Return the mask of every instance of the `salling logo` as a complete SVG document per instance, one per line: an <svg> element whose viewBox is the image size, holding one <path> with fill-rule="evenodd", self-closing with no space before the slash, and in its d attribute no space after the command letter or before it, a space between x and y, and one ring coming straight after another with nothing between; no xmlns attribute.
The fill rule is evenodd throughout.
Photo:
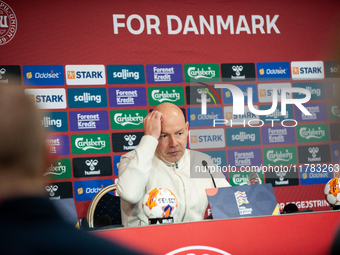
<svg viewBox="0 0 340 255"><path fill-rule="evenodd" d="M82 150L85 151L89 149L91 149L100 150L106 146L106 142L102 140L101 141L101 137L97 137L97 141L96 141L91 138L90 140L88 139L85 140L85 142L83 137L80 137L75 139L75 145L77 148Z"/></svg>
<svg viewBox="0 0 340 255"><path fill-rule="evenodd" d="M295 62L291 62L291 66L292 78L293 80L304 79L323 79L324 77L324 69L323 62L321 61L307 61L305 62L301 61L297 61Z"/></svg>
<svg viewBox="0 0 340 255"><path fill-rule="evenodd" d="M196 70L196 67L189 67L187 73L190 78L192 78L196 79L196 80L201 78L206 79L211 79L215 77L215 70L212 70L209 66L207 70L204 70L204 68L197 68Z"/></svg>
<svg viewBox="0 0 340 255"><path fill-rule="evenodd" d="M62 119L51 119L51 117L46 116L45 118L44 116L41 122L41 123L44 127L48 127L53 126L60 128L62 125Z"/></svg>
<svg viewBox="0 0 340 255"><path fill-rule="evenodd" d="M307 139L307 140L311 138L320 139L324 137L326 135L325 130L321 129L321 127L317 127L319 128L316 130L314 128L310 128L302 127L299 132L301 137Z"/></svg>
<svg viewBox="0 0 340 255"><path fill-rule="evenodd" d="M108 84L145 84L144 66L142 65L107 65L107 80Z"/></svg>
<svg viewBox="0 0 340 255"><path fill-rule="evenodd" d="M100 175L101 171L100 170L96 170L95 172L95 167L97 166L98 162L98 160L96 159L92 159L90 160L86 160L85 163L89 168L90 171L86 171L86 170L84 171L85 175Z"/></svg>
<svg viewBox="0 0 340 255"><path fill-rule="evenodd" d="M238 141L243 142L249 140L253 142L256 140L256 135L253 133L247 133L249 134L245 133L247 132L241 131L237 134L233 134L231 137L232 140L234 141Z"/></svg>
<svg viewBox="0 0 340 255"><path fill-rule="evenodd" d="M133 145L135 140L136 140L137 136L135 135L125 135L124 138L124 140L128 142L128 146L123 145L123 149L126 150L133 150L138 146L134 145L136 146Z"/></svg>
<svg viewBox="0 0 340 255"><path fill-rule="evenodd" d="M136 113L136 116L131 116L131 114L130 113L128 117L125 113L123 117L123 113L117 113L114 115L114 119L115 123L116 123L123 126L130 124L133 125L139 125L143 123L144 116L139 116L139 113Z"/></svg>
<svg viewBox="0 0 340 255"><path fill-rule="evenodd" d="M122 69L122 71L120 72L113 72L113 78L119 78L125 80L127 80L129 78L133 78L134 80L138 80L139 78L139 72L134 72L130 71L127 69Z"/></svg>
<svg viewBox="0 0 340 255"><path fill-rule="evenodd" d="M52 164L48 167L46 173L44 173L44 176L49 175L61 175L65 173L66 171L66 166L62 165L61 161L60 163L59 161L56 166Z"/></svg>
<svg viewBox="0 0 340 255"><path fill-rule="evenodd" d="M274 162L282 161L284 162L289 161L293 159L293 154L287 150L284 152L280 151L280 152L272 150L268 150L266 155L268 160Z"/></svg>
<svg viewBox="0 0 340 255"><path fill-rule="evenodd" d="M308 162L320 162L321 160L321 156L317 157L317 153L319 152L319 147L310 147L309 146L308 151L311 155L313 157L308 157Z"/></svg>
<svg viewBox="0 0 340 255"><path fill-rule="evenodd" d="M56 197L55 196L55 192L57 192L58 188L58 186L56 185L48 185L50 186L45 186L45 190L49 193L50 197L50 199L60 199L60 196Z"/></svg>
<svg viewBox="0 0 340 255"><path fill-rule="evenodd" d="M87 103L92 102L101 103L101 95L90 95L92 94L88 92L85 92L81 95L75 95L74 97L74 101L76 102L80 101L79 102Z"/></svg>
<svg viewBox="0 0 340 255"><path fill-rule="evenodd" d="M104 65L66 65L65 67L66 75L66 79L67 85L105 85L106 83L105 73L105 69Z"/></svg>
<svg viewBox="0 0 340 255"><path fill-rule="evenodd" d="M160 92L160 90L153 90L151 94L152 95L152 99L156 101L161 102L161 103L165 101L174 102L178 101L180 98L180 93L177 93L176 90L173 89L172 92L166 91L165 92L163 91Z"/></svg>

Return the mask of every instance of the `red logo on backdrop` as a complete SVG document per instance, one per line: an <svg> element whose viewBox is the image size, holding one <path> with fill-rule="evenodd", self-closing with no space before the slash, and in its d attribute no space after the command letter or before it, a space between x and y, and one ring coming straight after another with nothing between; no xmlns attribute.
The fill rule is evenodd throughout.
<svg viewBox="0 0 340 255"><path fill-rule="evenodd" d="M187 254L194 255L230 255L230 253L224 251L213 247L205 246L188 246L186 247L180 248L170 252L165 255L189 255Z"/></svg>
<svg viewBox="0 0 340 255"><path fill-rule="evenodd" d="M9 5L2 1L0 1L0 45L3 45L7 43L11 40L12 40L17 30L17 20L15 15L13 11Z"/></svg>

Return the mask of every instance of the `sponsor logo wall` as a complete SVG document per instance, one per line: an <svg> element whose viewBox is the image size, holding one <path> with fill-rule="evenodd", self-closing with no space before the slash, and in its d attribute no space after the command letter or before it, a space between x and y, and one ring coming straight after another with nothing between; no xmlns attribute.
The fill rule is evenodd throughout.
<svg viewBox="0 0 340 255"><path fill-rule="evenodd" d="M299 171L292 172L276 171L260 172L263 183L271 183L274 187L321 184L334 175L331 171L321 174L313 173L302 164L332 164L340 161L339 145L334 142L340 141L339 106L335 100L336 84L322 80L325 74L324 66L327 66L328 76L332 77L337 67L337 62L326 63L327 62L287 62L222 64L182 64L140 65L102 65L86 65L44 66L24 65L21 69L16 66L2 66L10 70L14 69L17 74L22 73L25 91L43 112L41 123L48 134L47 142L55 159L45 174L52 180L71 180L68 185L73 185L73 194L76 202L92 200L95 191L118 180L120 155L136 148L143 134L143 121L148 112L160 103L169 102L179 105L188 117L190 131L188 140L189 148L206 152L219 167L228 166L234 167L234 172L224 173L232 185L245 185L248 173L240 170L255 166L295 166ZM304 105L311 115L305 115L295 106L287 104L285 116L281 111L281 90L283 88L304 88L311 92L311 100ZM245 99L244 114L233 114L233 93L228 89L214 89L208 86L200 86L198 82L210 85L209 79L218 79L231 82L241 90ZM252 89L252 101L255 110L269 110L272 106L273 88L277 88L278 105L275 111L268 115L256 115L247 107L249 87ZM207 113L202 115L201 106L202 93L207 95ZM234 124L214 126L214 121L219 119L232 120ZM300 99L305 96L300 93L286 93L286 99ZM299 125L288 125L295 119ZM236 84L242 80L250 84ZM69 88L74 85L79 88ZM88 181L77 181L83 179Z"/></svg>
<svg viewBox="0 0 340 255"><path fill-rule="evenodd" d="M188 56L168 58L153 54L151 43L142 43L132 48L127 47L130 36L125 38L123 27L119 27L119 34L114 34L116 40L122 43L122 50L114 46L105 48L108 52L101 50L102 54L97 54L91 43L85 41L79 42L88 48L81 55L74 49L66 52L68 56L62 54L63 49L52 51L46 55L46 62L36 55L37 60L14 58L8 61L4 57L0 67L0 84L11 84L21 88L42 111L41 124L47 133L46 141L49 145L53 160L44 174L50 179L46 184L46 191L51 199L66 198L75 198L79 218L85 217L88 206L95 193L104 187L117 182L121 155L136 148L143 135L143 121L146 115L160 103L170 102L179 106L184 112L190 125L188 147L207 153L218 166L234 166L235 172L224 173L232 185L242 185L246 184L247 172L241 172L241 167L258 166L295 166L297 171L264 171L259 174L263 183L272 183L280 204L301 200L297 198L291 199L283 195L286 186L297 192L314 184L322 194L322 185L333 176L338 176L335 170L322 174L313 173L305 164L340 165L340 109L338 104L340 97L340 61L328 59L296 59L290 55L276 58L274 47L268 50L274 56L262 59L248 58L237 60L240 50L233 52L232 58L212 57L207 49L214 46L199 40L192 26L184 25L186 32L185 37L196 36L195 44L187 45L192 52ZM20 20L14 14L19 7L13 2L7 12L1 15L0 27L4 33L0 35L0 47L9 52L20 44ZM290 92L282 96L282 88L304 88L311 92L311 99L303 105L312 115L304 115L298 107L288 104L284 116L281 110L283 96L290 100L303 99L305 95ZM216 83L228 83L236 86L242 91L244 98L244 114L233 114L234 94L228 89L213 88ZM254 35L248 35L246 18L231 30L232 24L221 32L234 31L229 35L234 38L243 36L262 37L260 27L251 29ZM267 25L268 38L284 36L284 15L279 16L276 29L275 22ZM247 103L251 97L255 110L269 110L272 106L273 88L277 88L278 104L273 113L260 116L252 112ZM202 23L199 29L201 38L212 36L223 46L217 34L221 24L216 27L215 35ZM152 39L166 52L169 46L158 43L164 34L155 35L157 29L151 29ZM243 56L254 54L251 41L244 40ZM202 95L206 95L207 115L201 114ZM225 119L229 123L213 127L215 119ZM139 52L150 51L150 58L139 57ZM123 61L114 57L127 53ZM22 49L31 46L22 40ZM107 37L102 37L103 44L108 46ZM101 61L104 55L110 55L110 59ZM130 35L135 41L140 34ZM112 22L107 34L112 33ZM293 127L293 119L299 124ZM95 25L88 24L90 31ZM58 53L68 60L57 57ZM329 209L324 205L316 208ZM35 36L40 32L35 31L31 34ZM27 52L35 52L29 47ZM252 95L247 95L251 87ZM284 47L282 42L277 48ZM132 25L132 32L137 28ZM185 51L179 46L178 51ZM71 22L72 18L64 19Z"/></svg>

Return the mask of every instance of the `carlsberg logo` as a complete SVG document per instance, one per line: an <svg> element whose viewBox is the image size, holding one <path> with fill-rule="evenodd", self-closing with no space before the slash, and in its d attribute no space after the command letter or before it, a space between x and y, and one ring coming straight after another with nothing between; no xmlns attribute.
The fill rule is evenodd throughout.
<svg viewBox="0 0 340 255"><path fill-rule="evenodd" d="M293 154L286 150L286 152L279 151L281 152L275 151L274 153L274 150L270 150L268 151L267 152L267 159L273 162L284 161L284 162L289 161L293 159Z"/></svg>
<svg viewBox="0 0 340 255"><path fill-rule="evenodd" d="M320 139L325 136L325 130L322 130L321 127L317 127L319 128L316 130L313 128L308 128L304 127L300 129L300 133L301 137L307 139L313 138Z"/></svg>
<svg viewBox="0 0 340 255"><path fill-rule="evenodd" d="M174 89L170 91L172 92L156 90L155 89L152 93L152 99L161 103L165 101L171 102L175 102L179 100L180 98L180 93L177 93L175 89Z"/></svg>
<svg viewBox="0 0 340 255"><path fill-rule="evenodd" d="M116 113L114 116L114 119L115 123L124 126L129 124L134 125L139 125L143 123L143 116L139 116L139 113L136 113L136 116L131 116L131 114L130 113L127 117L127 114L120 113Z"/></svg>
<svg viewBox="0 0 340 255"><path fill-rule="evenodd" d="M241 186L243 185L247 185L248 177L247 175L242 175L242 176L239 174L234 174L233 178L233 182L237 185Z"/></svg>
<svg viewBox="0 0 340 255"><path fill-rule="evenodd" d="M97 141L96 141L91 138L90 140L88 139L85 140L85 142L83 137L79 137L81 138L76 138L75 143L75 144L77 148L85 151L89 149L92 149L99 150L105 147L106 144L104 140L103 142L99 136L97 139Z"/></svg>

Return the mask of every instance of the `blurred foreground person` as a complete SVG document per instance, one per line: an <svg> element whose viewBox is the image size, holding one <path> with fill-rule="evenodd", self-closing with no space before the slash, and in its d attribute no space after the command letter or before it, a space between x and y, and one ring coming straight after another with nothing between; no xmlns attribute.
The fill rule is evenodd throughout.
<svg viewBox="0 0 340 255"><path fill-rule="evenodd" d="M136 254L119 246L81 231L64 221L48 199L44 190L45 182L43 175L49 163L48 148L45 144L44 132L40 123L40 114L29 97L25 95L21 89L1 84L0 89L0 226L1 254L110 254Z"/></svg>

